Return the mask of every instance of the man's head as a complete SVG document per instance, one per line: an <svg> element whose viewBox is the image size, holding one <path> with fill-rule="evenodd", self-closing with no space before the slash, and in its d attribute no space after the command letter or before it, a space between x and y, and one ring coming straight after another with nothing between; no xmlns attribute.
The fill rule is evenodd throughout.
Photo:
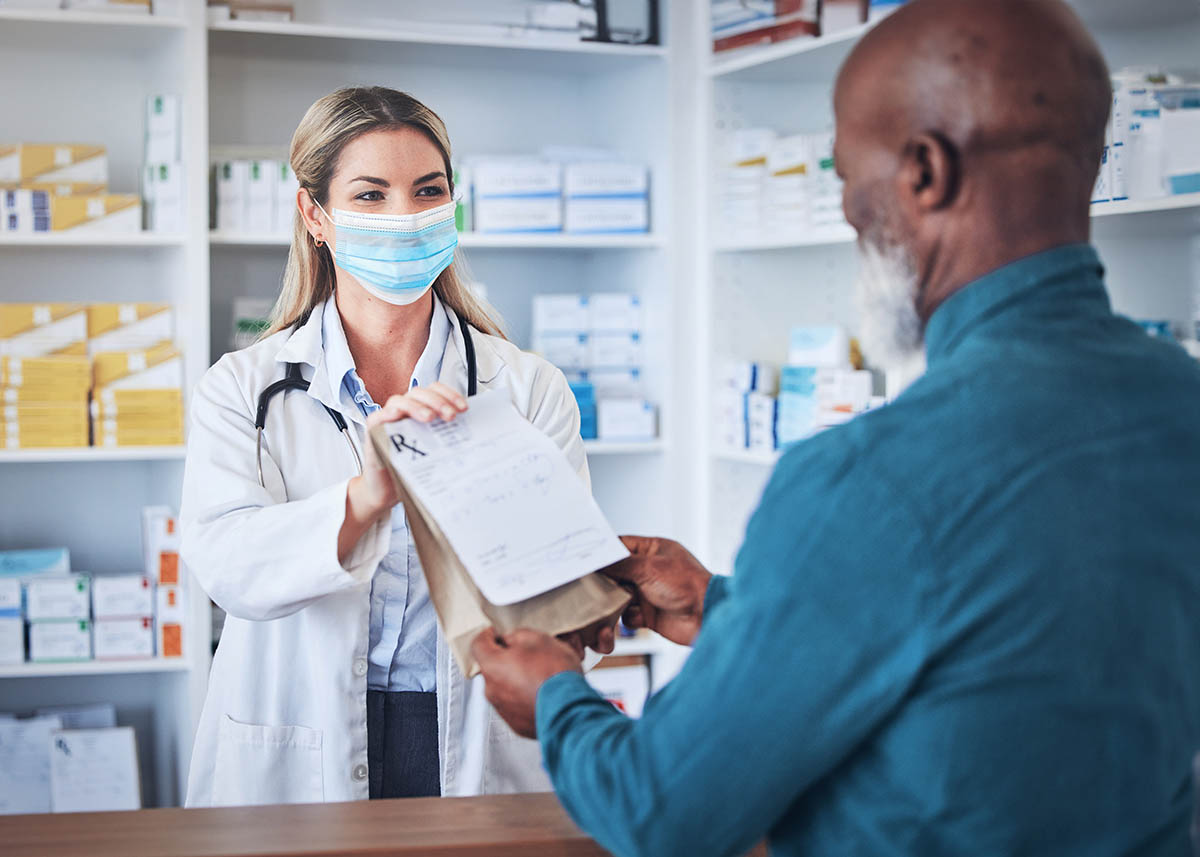
<svg viewBox="0 0 1200 857"><path fill-rule="evenodd" d="M834 95L837 120L836 163L845 182L843 204L847 220L858 230L864 263L859 285L865 347L872 359L886 366L920 347L925 323L943 301L968 282L1005 263L1060 244L1087 240L1090 195L1099 165L1111 98L1108 72L1100 52L1074 13L1060 0L911 0L864 37L841 68Z"/></svg>

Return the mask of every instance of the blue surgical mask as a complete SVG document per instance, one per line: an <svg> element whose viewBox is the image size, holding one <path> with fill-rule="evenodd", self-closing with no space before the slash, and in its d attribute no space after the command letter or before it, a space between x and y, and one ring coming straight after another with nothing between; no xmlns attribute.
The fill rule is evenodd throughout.
<svg viewBox="0 0 1200 857"><path fill-rule="evenodd" d="M453 260L458 237L455 221L456 202L415 214L399 215L367 214L333 209L332 216L325 214L335 228L336 242L334 261L337 266L352 276L371 294L386 302L397 305L408 305L421 298Z"/></svg>

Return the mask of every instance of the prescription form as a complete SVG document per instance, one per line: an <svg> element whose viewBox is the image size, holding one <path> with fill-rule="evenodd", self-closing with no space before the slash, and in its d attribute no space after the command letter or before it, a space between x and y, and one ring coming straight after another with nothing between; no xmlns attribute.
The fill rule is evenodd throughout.
<svg viewBox="0 0 1200 857"><path fill-rule="evenodd" d="M614 617L629 603L629 595L608 577L591 573L629 555L560 449L516 411L503 391L486 391L470 398L470 409L453 420L425 424L409 419L374 427L370 440L388 465L401 498L443 630L468 677L478 672L468 648L476 633L492 625L502 634L520 626L557 634L579 629L606 617Z"/></svg>

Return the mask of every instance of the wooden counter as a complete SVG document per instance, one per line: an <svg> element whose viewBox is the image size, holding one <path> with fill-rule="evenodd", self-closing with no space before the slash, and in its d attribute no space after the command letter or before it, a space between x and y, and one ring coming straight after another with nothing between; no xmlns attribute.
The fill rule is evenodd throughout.
<svg viewBox="0 0 1200 857"><path fill-rule="evenodd" d="M576 828L552 794L442 799L438 798L302 805L205 809L159 809L128 812L17 816L0 816L0 852L7 857L283 857L287 855L354 857L386 855L411 855L513 857L601 857L608 854Z"/></svg>

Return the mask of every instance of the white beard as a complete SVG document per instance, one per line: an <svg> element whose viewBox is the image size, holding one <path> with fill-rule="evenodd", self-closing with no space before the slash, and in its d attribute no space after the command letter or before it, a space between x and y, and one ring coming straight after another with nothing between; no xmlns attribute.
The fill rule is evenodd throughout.
<svg viewBox="0 0 1200 857"><path fill-rule="evenodd" d="M855 286L855 298L860 320L860 339L865 356L877 367L890 373L899 373L911 380L923 372L923 348L924 330L916 308L918 276L914 265L900 246L880 246L869 240L859 242L860 267ZM889 382L889 396L893 393Z"/></svg>

